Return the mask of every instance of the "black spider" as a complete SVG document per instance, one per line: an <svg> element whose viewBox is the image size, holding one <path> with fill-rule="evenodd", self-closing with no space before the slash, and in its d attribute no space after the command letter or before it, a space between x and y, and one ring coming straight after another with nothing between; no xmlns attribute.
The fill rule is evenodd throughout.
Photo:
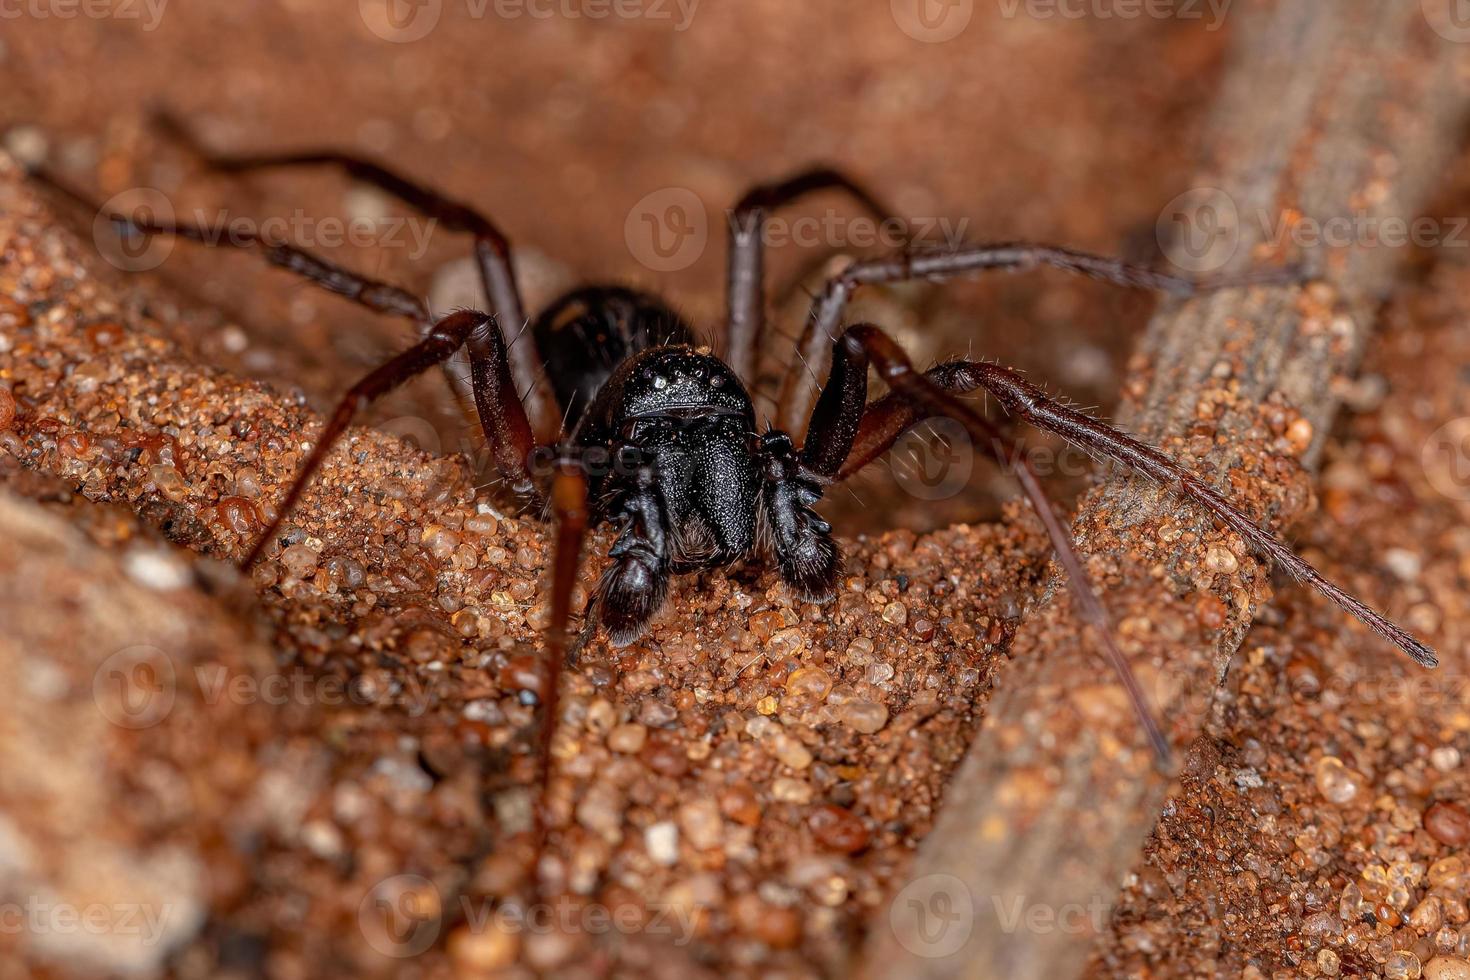
<svg viewBox="0 0 1470 980"><path fill-rule="evenodd" d="M771 211L815 190L840 189L882 219L888 214L862 187L839 172L820 168L750 191L731 212L726 326L721 355L698 345L689 326L656 296L608 285L578 289L556 301L532 323L533 344L508 345L501 329L526 323L506 237L481 213L361 158L334 152L224 158L204 151L181 126L167 125L215 169L231 172L303 166L331 166L384 190L452 230L470 234L493 313L462 309L435 322L421 299L398 287L360 276L288 244L210 229L114 215L124 230L260 249L268 261L374 311L406 316L419 327L421 340L356 383L331 415L271 523L241 564L248 568L267 550L321 462L362 406L465 349L470 367L467 388L501 474L515 491L557 521L542 742L544 779L581 547L587 527L610 521L620 529L596 597L597 613L615 645L634 641L665 600L671 575L729 564L756 551L769 551L785 583L805 601L830 601L842 563L828 524L811 509L828 486L851 475L886 452L904 431L930 415L950 415L1012 470L1044 523L1080 607L1130 696L1160 758L1168 751L1071 542L1023 454L959 396L978 389L992 394L1012 413L1102 457L1130 466L1196 502L1265 555L1330 598L1427 667L1438 663L1432 650L1326 579L1215 490L1155 449L1050 398L1010 369L987 363L952 361L921 373L882 329L865 323L838 330L847 299L862 284L944 279L988 269L1024 269L1044 264L1123 285L1177 292L1282 279L1280 272L1201 284L1070 249L1018 243L971 246L857 262L831 278L815 301L778 406L778 427L759 434L749 391L764 315L762 223ZM803 364L828 375L813 407L800 380ZM869 404L867 389L870 366L888 383L890 394ZM805 432L800 445L787 432Z"/></svg>

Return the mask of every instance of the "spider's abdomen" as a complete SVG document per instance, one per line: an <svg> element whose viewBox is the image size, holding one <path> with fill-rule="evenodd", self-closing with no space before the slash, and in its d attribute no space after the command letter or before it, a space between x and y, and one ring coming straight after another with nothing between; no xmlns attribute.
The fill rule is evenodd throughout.
<svg viewBox="0 0 1470 980"><path fill-rule="evenodd" d="M551 304L536 320L530 330L550 383L563 412L568 432L576 429L585 411L621 363L643 350L668 345L695 345L691 327L654 295L620 286L592 286L575 289Z"/></svg>

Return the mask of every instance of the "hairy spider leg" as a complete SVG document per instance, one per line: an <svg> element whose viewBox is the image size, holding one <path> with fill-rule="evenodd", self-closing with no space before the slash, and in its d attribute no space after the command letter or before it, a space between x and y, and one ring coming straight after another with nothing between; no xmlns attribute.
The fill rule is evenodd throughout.
<svg viewBox="0 0 1470 980"><path fill-rule="evenodd" d="M894 213L860 183L838 170L828 167L813 167L777 181L757 185L743 195L729 214L726 305L727 318L724 355L726 361L748 388L755 388L758 356L765 324L764 238L765 223L771 212L806 195L825 190L843 191L875 218L886 222Z"/></svg>
<svg viewBox="0 0 1470 980"><path fill-rule="evenodd" d="M1161 291L1184 297L1198 292L1250 285L1298 281L1302 274L1296 266L1256 269L1239 275L1190 280L1112 258L1062 247L1016 242L962 246L958 249L899 255L856 262L829 278L815 300L781 385L777 424L797 438L814 396L808 373L818 377L829 367L830 348L847 305L858 286L919 280L942 282L962 275L991 270L1022 271L1046 266L1126 287Z"/></svg>
<svg viewBox="0 0 1470 980"><path fill-rule="evenodd" d="M182 121L165 112L155 113L156 124L212 169L226 173L242 173L273 169L323 167L339 169L355 180L377 187L452 231L473 236L475 256L490 304L502 331L520 331L527 322L522 299L514 276L512 252L508 237L483 212L362 157L333 150L313 150L271 154L227 155L211 152ZM536 433L544 441L554 440L560 419L534 348L529 344L506 344L517 389L524 392L525 409Z"/></svg>

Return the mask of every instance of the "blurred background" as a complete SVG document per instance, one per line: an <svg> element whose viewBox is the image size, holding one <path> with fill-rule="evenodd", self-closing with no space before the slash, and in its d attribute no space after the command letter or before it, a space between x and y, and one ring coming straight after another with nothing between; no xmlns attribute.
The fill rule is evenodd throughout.
<svg viewBox="0 0 1470 980"><path fill-rule="evenodd" d="M385 197L329 172L279 172L242 178L213 176L149 122L159 107L178 115L218 152L245 153L332 147L368 155L486 211L512 239L532 308L574 282L614 280L659 290L707 331L722 320L725 212L747 187L819 161L843 167L884 197L924 241L1026 239L1081 247L1164 266L1154 228L1163 205L1188 187L1202 124L1228 41L1230 5L1178 4L1163 18L1125 4L1099 14L1089 6L998 0L895 0L836 5L681 0L377 0L198 5L156 0L122 0L89 12L46 0L30 0L0 38L0 129L12 154L47 166L90 196L123 206L151 187L183 218L291 222L286 233L335 261L449 302L474 300L467 239L427 225ZM1124 356L1154 298L1044 270L937 287L864 292L855 311L897 330L920 362L961 354L1004 360L1086 406L1111 407ZM216 365L298 389L318 408L410 339L405 324L371 316L267 268L256 258L181 245L135 281L155 303L174 296L184 316L180 340ZM793 243L772 250L767 277L779 310L764 352L767 399L825 265L839 255L884 253L870 221L839 195L816 195L781 214ZM911 471L925 455L912 439L885 465L874 466L826 506L864 528L925 527L991 515L1014 490L999 474L975 480L982 491L934 501L894 492L889 466ZM377 424L448 452L480 445L433 376L373 410ZM704 208L698 234L664 257L650 238L677 206L694 195ZM1088 469L1079 457L1062 457L1057 491L1065 496Z"/></svg>

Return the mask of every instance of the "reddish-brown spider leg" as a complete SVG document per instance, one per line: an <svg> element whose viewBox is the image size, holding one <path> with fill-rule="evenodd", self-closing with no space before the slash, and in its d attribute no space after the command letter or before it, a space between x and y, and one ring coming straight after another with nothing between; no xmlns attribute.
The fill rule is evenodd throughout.
<svg viewBox="0 0 1470 980"><path fill-rule="evenodd" d="M321 166L338 168L354 179L375 186L451 230L473 236L476 257L491 308L502 328L518 335L527 322L523 303L514 275L512 253L508 238L489 218L476 209L404 177L372 161L338 151L311 151L255 155L223 155L210 152L179 119L162 112L155 114L157 125L211 168L225 173L243 173L261 170ZM535 431L548 440L555 436L560 421L532 344L507 344L512 376L523 395L526 409Z"/></svg>
<svg viewBox="0 0 1470 980"><path fill-rule="evenodd" d="M764 254L763 229L769 213L808 194L824 190L839 190L850 196L864 209L883 222L893 213L863 186L839 171L829 168L819 167L800 172L780 181L759 185L750 189L730 212L727 266L727 327L724 346L726 361L747 386L754 386L757 356L765 321Z"/></svg>
<svg viewBox="0 0 1470 980"><path fill-rule="evenodd" d="M589 519L586 478L575 459L558 459L550 493L550 504L555 523L551 603L546 648L546 674L539 743L540 796L535 811L535 861L539 862L547 843L549 824L546 811L549 785L553 767L552 743L559 719L560 686L569 649L571 608ZM533 888L540 886L534 865L532 871Z"/></svg>
<svg viewBox="0 0 1470 980"><path fill-rule="evenodd" d="M360 381L340 402L271 524L241 564L248 569L268 547L313 474L358 409L429 368L443 364L463 345L467 347L471 372L471 387L477 413L500 473L513 489L539 507L543 500L529 468L536 446L534 434L514 383L504 337L493 316L475 311L460 311L431 326L427 309L417 297L394 285L360 275L294 246L267 242L256 235L239 229L208 228L150 221L135 217L108 215L118 226L144 234L172 234L204 245L259 249L269 262L375 312L396 314L411 319L421 332L421 341ZM68 196L87 204L86 199L53 179L39 175L41 179ZM443 351L446 333L461 338L451 349Z"/></svg>
<svg viewBox="0 0 1470 980"><path fill-rule="evenodd" d="M1086 450L1136 470L1209 510L1217 519L1290 574L1301 579L1424 666L1436 667L1439 661L1433 650L1326 578L1217 491L1163 453L1106 424L1056 402L1015 372L993 364L959 361L938 366L925 373L923 385L910 380L911 368L898 369L904 384L914 391L901 390L923 406L920 412L891 395L869 407L855 437L852 455L837 473L843 479L887 449L899 434L919 419L932 414L953 415L957 395L980 388L996 396L1006 408L1037 427L1055 433ZM855 341L870 346L883 336L875 327L854 328Z"/></svg>
<svg viewBox="0 0 1470 980"><path fill-rule="evenodd" d="M1093 628L1132 705L1161 766L1169 768L1171 755L1168 743L1127 660L1117 645L1111 621L1089 578L1066 527L1062 524L1041 482L1023 454L992 423L914 369L901 348L877 327L861 325L850 328L834 343L831 373L814 408L802 452L802 463L826 479L840 478L845 460L851 455L869 410L864 410L869 362L873 363L895 393L891 398L919 403L933 412L951 416L964 425L976 444L988 446L1001 464L1012 470L1043 524L1085 622Z"/></svg>
<svg viewBox="0 0 1470 980"><path fill-rule="evenodd" d="M465 309L452 314L432 325L417 344L375 369L350 388L332 412L284 499L277 507L277 515L240 565L249 569L265 551L300 498L307 484L361 409L412 378L443 363L466 344L470 350L477 406L488 437L493 443L498 464L511 466L504 475L514 482L532 483L527 467L532 451L529 425L511 387L500 333L493 315ZM482 376L488 383L481 389Z"/></svg>
<svg viewBox="0 0 1470 980"><path fill-rule="evenodd" d="M971 273L993 270L1021 271L1047 266L1122 286L1184 295L1230 287L1296 281L1302 277L1297 267L1256 269L1237 276L1222 276L1193 280L1160 272L1112 258L1061 247L1023 243L1000 243L965 246L957 249L858 261L829 279L815 300L780 389L778 426L798 436L812 400L811 375L820 376L827 366L830 342L835 339L843 313L854 291L861 285L901 282L915 280L943 281Z"/></svg>

